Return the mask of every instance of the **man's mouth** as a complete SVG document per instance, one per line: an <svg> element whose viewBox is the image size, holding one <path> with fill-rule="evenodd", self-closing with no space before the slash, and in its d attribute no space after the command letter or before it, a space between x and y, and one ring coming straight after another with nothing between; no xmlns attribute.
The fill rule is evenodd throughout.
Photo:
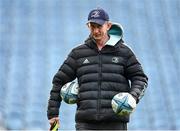
<svg viewBox="0 0 180 131"><path fill-rule="evenodd" d="M94 34L95 37L100 37L100 34Z"/></svg>

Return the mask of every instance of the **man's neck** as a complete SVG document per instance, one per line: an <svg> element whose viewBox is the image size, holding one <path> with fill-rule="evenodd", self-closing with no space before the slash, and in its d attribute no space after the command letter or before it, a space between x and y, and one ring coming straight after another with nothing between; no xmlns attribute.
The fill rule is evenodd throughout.
<svg viewBox="0 0 180 131"><path fill-rule="evenodd" d="M109 36L104 37L106 38L100 40L96 40L96 44L97 44L99 50L100 50L104 47L106 42L109 40Z"/></svg>

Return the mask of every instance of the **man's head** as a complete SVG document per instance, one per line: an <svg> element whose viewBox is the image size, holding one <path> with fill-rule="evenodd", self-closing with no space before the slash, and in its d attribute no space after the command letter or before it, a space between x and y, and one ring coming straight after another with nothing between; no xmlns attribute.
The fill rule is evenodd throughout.
<svg viewBox="0 0 180 131"><path fill-rule="evenodd" d="M88 16L88 22L87 24L90 30L91 34L95 40L100 40L105 38L106 37L107 37L108 30L110 29L111 25L111 23L109 21L109 17L107 13L102 9L100 8L96 8L98 9L95 9L91 11L90 12Z"/></svg>

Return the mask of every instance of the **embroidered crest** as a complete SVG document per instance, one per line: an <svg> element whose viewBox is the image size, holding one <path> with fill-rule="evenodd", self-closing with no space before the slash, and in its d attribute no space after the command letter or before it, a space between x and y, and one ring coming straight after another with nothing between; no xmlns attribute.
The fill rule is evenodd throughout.
<svg viewBox="0 0 180 131"><path fill-rule="evenodd" d="M113 57L112 60L113 63L118 63L119 62L119 58L117 57Z"/></svg>

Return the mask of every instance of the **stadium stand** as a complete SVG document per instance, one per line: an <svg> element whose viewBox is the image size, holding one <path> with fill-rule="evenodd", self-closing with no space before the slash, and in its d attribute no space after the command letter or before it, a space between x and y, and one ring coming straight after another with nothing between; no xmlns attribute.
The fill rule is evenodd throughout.
<svg viewBox="0 0 180 131"><path fill-rule="evenodd" d="M50 128L46 117L47 105L52 78L72 48L82 43L88 37L89 33L86 27L87 15L92 8L101 7L109 12L112 21L121 23L124 28L124 38L126 43L130 46L136 54L149 78L149 85L144 97L138 105L136 110L131 117L131 121L128 126L130 130L180 130L180 106L179 102L180 86L179 80L180 68L180 16L180 0L139 0L135 1L129 0L124 1L114 0L109 1L89 0L78 0L75 2L72 0L33 0L25 2L22 0L13 1L9 0L0 0L0 60L1 64L0 69L0 129L15 130L23 130L38 129L42 130ZM60 109L61 129L75 129L74 125L75 123L74 118L76 107L75 105L68 105L63 102Z"/></svg>

